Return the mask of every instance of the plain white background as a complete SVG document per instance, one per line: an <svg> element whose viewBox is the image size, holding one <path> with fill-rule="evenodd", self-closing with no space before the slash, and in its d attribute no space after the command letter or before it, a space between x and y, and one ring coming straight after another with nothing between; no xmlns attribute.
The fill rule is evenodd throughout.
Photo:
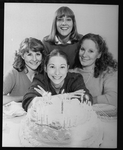
<svg viewBox="0 0 123 150"><path fill-rule="evenodd" d="M99 34L105 39L108 46L109 50L113 55L116 60L118 56L118 9L119 9L118 5L113 5L81 4L53 3L4 3L4 56L4 70L3 74L4 73L11 67L14 60L14 56L15 50L19 49L19 43L27 37L33 37L42 40L44 36L49 35L51 31L52 22L54 17L54 14L57 9L62 6L66 6L70 7L73 11L75 15L76 19L78 32L83 35L91 32L92 33Z"/></svg>

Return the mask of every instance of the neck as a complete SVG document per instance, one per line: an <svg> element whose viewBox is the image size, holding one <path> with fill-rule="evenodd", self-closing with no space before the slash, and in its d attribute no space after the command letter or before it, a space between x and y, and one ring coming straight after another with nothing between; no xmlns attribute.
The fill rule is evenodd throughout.
<svg viewBox="0 0 123 150"><path fill-rule="evenodd" d="M70 34L66 36L63 36L59 34L58 37L59 41L64 42L68 42L69 40Z"/></svg>
<svg viewBox="0 0 123 150"><path fill-rule="evenodd" d="M52 87L55 89L56 93L60 93L59 92L62 87L64 82L63 82L60 84L56 85L51 82Z"/></svg>
<svg viewBox="0 0 123 150"><path fill-rule="evenodd" d="M83 66L83 71L94 71L94 65L90 65L92 66Z"/></svg>
<svg viewBox="0 0 123 150"><path fill-rule="evenodd" d="M25 68L28 70L27 74L26 74L30 81L32 82L33 79L35 74L35 71L29 68L29 67Z"/></svg>

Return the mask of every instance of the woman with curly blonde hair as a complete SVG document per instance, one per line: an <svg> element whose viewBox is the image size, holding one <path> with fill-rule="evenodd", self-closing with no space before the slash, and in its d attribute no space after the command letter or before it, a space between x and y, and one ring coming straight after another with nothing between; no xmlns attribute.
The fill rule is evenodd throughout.
<svg viewBox="0 0 123 150"><path fill-rule="evenodd" d="M44 53L44 47L41 41L35 38L29 37L31 38L25 38L20 44L19 50L15 52L15 56L13 64L13 67L4 75L3 90L3 105L5 104L13 101L18 102L22 102L24 94L26 93L35 75L43 71L43 62L45 54Z"/></svg>

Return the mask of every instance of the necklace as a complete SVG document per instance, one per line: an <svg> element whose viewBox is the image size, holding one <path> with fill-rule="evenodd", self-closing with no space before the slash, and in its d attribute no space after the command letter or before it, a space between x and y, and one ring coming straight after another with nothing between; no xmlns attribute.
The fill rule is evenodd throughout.
<svg viewBox="0 0 123 150"><path fill-rule="evenodd" d="M91 73L89 73L89 75L86 81L85 82L86 85L89 80L91 76Z"/></svg>
<svg viewBox="0 0 123 150"><path fill-rule="evenodd" d="M88 75L86 73L90 74L89 75L87 79L88 80L84 80L86 85L90 79L91 75L92 76L94 72L94 66L93 66L89 69L85 69L87 70L83 69L81 70L83 75L85 72L85 77Z"/></svg>

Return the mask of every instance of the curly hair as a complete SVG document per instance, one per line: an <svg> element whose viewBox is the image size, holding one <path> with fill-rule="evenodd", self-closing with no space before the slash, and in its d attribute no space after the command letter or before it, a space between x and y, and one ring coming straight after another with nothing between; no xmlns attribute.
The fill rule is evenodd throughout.
<svg viewBox="0 0 123 150"><path fill-rule="evenodd" d="M73 23L73 28L71 32L70 39L72 42L77 41L82 37L78 34L77 29L76 21L74 13L69 7L63 6L59 8L55 13L54 19L53 20L51 32L48 38L49 39L44 39L53 43L55 43L55 35L59 34L58 33L56 26L57 18L59 18L63 16L68 16L72 19Z"/></svg>
<svg viewBox="0 0 123 150"><path fill-rule="evenodd" d="M79 51L84 40L88 39L92 40L95 44L97 48L99 53L101 53L101 57L96 59L95 64L94 73L94 77L96 78L100 75L105 71L109 72L111 71L111 67L113 71L117 71L118 66L118 62L114 59L113 58L112 52L111 54L108 50L108 48L105 41L100 35L91 33L87 33L89 34L84 35L80 41L79 48L78 46L78 51L76 56L74 64L74 68L78 67L79 68L83 68L83 67L80 62L79 57Z"/></svg>
<svg viewBox="0 0 123 150"><path fill-rule="evenodd" d="M41 41L35 38L29 37L31 38L25 38L20 44L20 46L17 52L17 49L15 52L15 56L13 64L13 69L14 67L17 71L21 72L25 69L26 69L28 73L28 71L26 67L24 59L21 57L25 54L24 53L29 51L30 50L36 52L40 52L42 55L42 61L41 63L35 71L38 73L42 72L43 70L43 66L44 60L46 53L45 55L44 47Z"/></svg>

